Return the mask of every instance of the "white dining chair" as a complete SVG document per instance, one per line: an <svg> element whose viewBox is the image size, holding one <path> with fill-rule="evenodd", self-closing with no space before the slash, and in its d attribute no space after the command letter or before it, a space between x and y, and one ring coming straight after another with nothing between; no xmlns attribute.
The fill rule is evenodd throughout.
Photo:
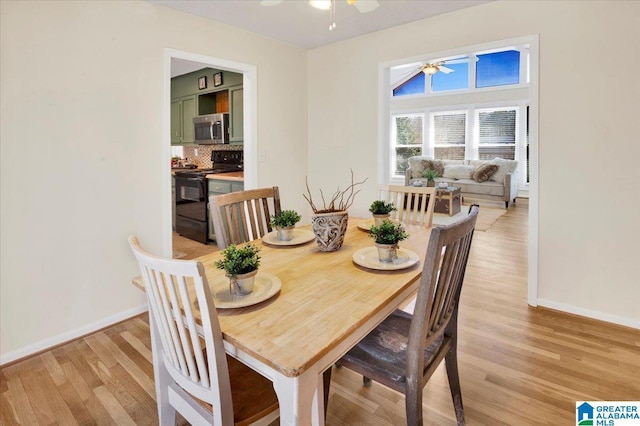
<svg viewBox="0 0 640 426"><path fill-rule="evenodd" d="M422 187L391 185L378 185L378 199L393 203L397 210L391 212L390 218L411 225L421 225L427 227L432 227L433 214L435 202L435 195L436 191L435 187Z"/></svg>
<svg viewBox="0 0 640 426"><path fill-rule="evenodd" d="M225 354L221 329L213 300L202 263L197 261L167 259L155 256L143 250L135 236L129 236L129 244L139 264L148 301L152 338L152 348L159 421L160 425L176 424L176 410L192 425L241 425L256 424L267 425L279 417L278 401L271 382L264 377L235 359ZM193 313L195 309L199 310L202 319L201 324L197 323Z"/></svg>

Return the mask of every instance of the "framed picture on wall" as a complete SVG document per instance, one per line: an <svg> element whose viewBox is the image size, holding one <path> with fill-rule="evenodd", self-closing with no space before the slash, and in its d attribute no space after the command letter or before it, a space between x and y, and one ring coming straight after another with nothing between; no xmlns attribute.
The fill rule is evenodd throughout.
<svg viewBox="0 0 640 426"><path fill-rule="evenodd" d="M198 78L198 87L200 90L208 88L207 87L207 77L205 76L203 76Z"/></svg>
<svg viewBox="0 0 640 426"><path fill-rule="evenodd" d="M214 87L222 86L223 82L222 72L217 72L219 73L214 74L213 78L214 83Z"/></svg>

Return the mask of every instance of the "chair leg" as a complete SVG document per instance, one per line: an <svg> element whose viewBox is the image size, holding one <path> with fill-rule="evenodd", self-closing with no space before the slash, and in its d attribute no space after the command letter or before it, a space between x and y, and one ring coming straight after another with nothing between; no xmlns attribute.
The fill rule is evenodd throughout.
<svg viewBox="0 0 640 426"><path fill-rule="evenodd" d="M371 385L371 379L365 376L363 376L363 386L368 387L372 386Z"/></svg>
<svg viewBox="0 0 640 426"><path fill-rule="evenodd" d="M422 405L422 388L419 383L415 382L413 385L407 384L405 398L406 420L408 426L423 426Z"/></svg>
<svg viewBox="0 0 640 426"><path fill-rule="evenodd" d="M451 349L445 357L445 362L449 384L458 426L465 426L464 412L458 371L457 356L456 341L454 340Z"/></svg>
<svg viewBox="0 0 640 426"><path fill-rule="evenodd" d="M509 203L509 201L505 201L505 209L508 209Z"/></svg>

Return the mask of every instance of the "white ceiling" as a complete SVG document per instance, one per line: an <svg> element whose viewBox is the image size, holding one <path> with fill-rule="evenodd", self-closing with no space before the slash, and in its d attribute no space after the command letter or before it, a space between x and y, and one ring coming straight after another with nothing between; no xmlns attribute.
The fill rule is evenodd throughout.
<svg viewBox="0 0 640 426"><path fill-rule="evenodd" d="M336 28L329 32L330 12L312 8L306 0L286 0L274 6L261 6L259 0L148 0L154 3L239 28L304 48L313 48L340 41L399 25L489 2L490 0L380 0L380 7L370 13L359 13L355 6L347 4L346 0L335 0L335 16Z"/></svg>

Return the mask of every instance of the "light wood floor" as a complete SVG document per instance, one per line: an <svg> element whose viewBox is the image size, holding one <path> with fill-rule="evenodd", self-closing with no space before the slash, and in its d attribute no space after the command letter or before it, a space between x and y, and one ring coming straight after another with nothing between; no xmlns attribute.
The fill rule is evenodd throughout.
<svg viewBox="0 0 640 426"><path fill-rule="evenodd" d="M575 401L580 400L640 400L640 331L542 309L531 308L526 305L527 249L527 200L520 200L486 232L476 232L461 300L459 327L459 367L467 425L575 425ZM148 322L143 315L0 370L0 425L157 424ZM328 425L396 425L404 423L404 400L402 396L375 383L369 388L361 387L361 377L345 369L334 369L327 421ZM443 426L455 424L446 376L441 366L426 386L424 400L425 424Z"/></svg>

